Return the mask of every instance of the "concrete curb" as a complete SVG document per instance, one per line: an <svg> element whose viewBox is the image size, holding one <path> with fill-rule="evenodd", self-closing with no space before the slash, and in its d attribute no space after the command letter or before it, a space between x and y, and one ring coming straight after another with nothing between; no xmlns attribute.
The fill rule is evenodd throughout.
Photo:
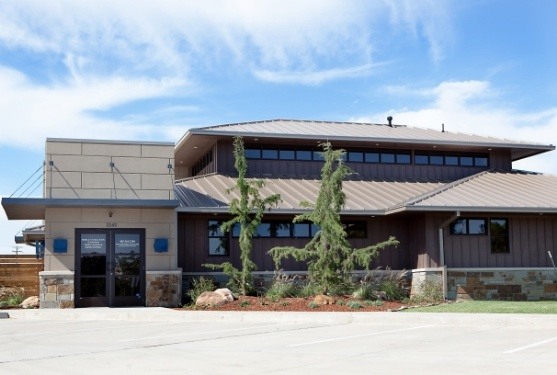
<svg viewBox="0 0 557 375"><path fill-rule="evenodd" d="M134 322L149 321L186 322L245 322L299 324L347 324L351 323L380 325L385 324L417 324L502 327L510 326L537 327L557 329L557 315L545 314L477 314L449 313L378 312L369 313L359 312L343 312L339 313L321 312L254 312L222 311L184 311L161 308L89 308L85 309L45 309L11 310L0 313L17 320L41 320L96 321L101 320L114 321L130 321Z"/></svg>

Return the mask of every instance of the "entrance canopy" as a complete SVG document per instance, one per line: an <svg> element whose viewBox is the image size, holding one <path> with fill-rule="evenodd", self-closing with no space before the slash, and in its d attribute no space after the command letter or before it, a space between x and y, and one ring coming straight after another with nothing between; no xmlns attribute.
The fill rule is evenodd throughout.
<svg viewBox="0 0 557 375"><path fill-rule="evenodd" d="M71 199L49 198L2 198L1 203L9 220L45 220L45 208L70 208L74 207L85 208L90 207L125 208L175 208L180 205L178 200L158 199Z"/></svg>

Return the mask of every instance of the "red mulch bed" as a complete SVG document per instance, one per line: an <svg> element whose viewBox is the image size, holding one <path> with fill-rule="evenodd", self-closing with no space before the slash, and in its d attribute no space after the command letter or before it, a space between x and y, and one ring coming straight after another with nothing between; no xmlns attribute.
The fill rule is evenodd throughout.
<svg viewBox="0 0 557 375"><path fill-rule="evenodd" d="M183 308L188 310L209 311L290 311L294 312L298 311L327 312L368 312L389 311L400 310L409 306L398 301L383 301L382 306L375 306L363 301L358 301L360 307L356 308L348 305L348 301L355 301L347 297L339 297L335 298L336 303L329 305L312 305L313 297L307 298L284 298L277 301L273 301L264 297L258 297L240 296L239 299L217 307L206 307L204 308L192 306L186 306Z"/></svg>

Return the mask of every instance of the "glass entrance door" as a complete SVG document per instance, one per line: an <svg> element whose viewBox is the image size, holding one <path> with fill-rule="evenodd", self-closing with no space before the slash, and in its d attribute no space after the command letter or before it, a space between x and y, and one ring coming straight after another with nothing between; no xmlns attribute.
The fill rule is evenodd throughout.
<svg viewBox="0 0 557 375"><path fill-rule="evenodd" d="M145 229L76 229L76 272L75 295L76 307L101 306L145 306L145 245Z"/></svg>

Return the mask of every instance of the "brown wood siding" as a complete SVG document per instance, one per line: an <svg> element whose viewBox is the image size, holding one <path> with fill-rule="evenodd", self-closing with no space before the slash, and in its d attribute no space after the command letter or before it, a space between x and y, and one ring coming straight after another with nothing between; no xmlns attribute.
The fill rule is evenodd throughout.
<svg viewBox="0 0 557 375"><path fill-rule="evenodd" d="M232 262L237 267L240 263L238 238L232 238L230 242L230 256L208 256L208 237L207 220L223 220L223 216L179 214L178 227L178 265L186 272L203 272L208 270L201 265L208 263ZM408 234L408 223L406 219L386 218L361 218L367 221L367 239L349 239L354 247L363 247L386 240L391 236L395 236L401 243L398 248L389 248L381 251L379 257L373 262L372 267L376 267L396 269L405 269L412 268L409 253L410 242ZM268 271L273 271L275 267L271 257L266 252L276 246L289 246L302 247L310 240L306 238L254 238L253 243L253 259L259 270ZM307 269L305 262L297 262L290 258L283 260L281 265L284 270L293 271L302 271ZM272 216L272 219L291 221L292 217L288 218ZM358 218L351 217L350 220L358 220Z"/></svg>
<svg viewBox="0 0 557 375"><path fill-rule="evenodd" d="M355 163L346 163L356 174L351 177L355 179L371 179L369 178L404 180L409 179L416 179L436 181L456 180L485 170L485 168L424 165L419 165ZM248 174L253 177L298 178L317 179L320 175L322 163L318 161L295 161L273 160L248 160ZM217 147L217 163L216 172L228 175L235 175L232 143L228 141L219 141ZM512 170L510 151L491 151L489 169Z"/></svg>
<svg viewBox="0 0 557 375"><path fill-rule="evenodd" d="M445 250L445 257L447 266L456 268L467 267L552 267L547 251L551 251L553 256L557 259L557 243L554 238L557 234L557 217L551 216L525 216L500 214L487 216L479 214L473 217L509 218L509 240L510 252L506 254L491 254L489 235L450 235L448 227L444 232Z"/></svg>

